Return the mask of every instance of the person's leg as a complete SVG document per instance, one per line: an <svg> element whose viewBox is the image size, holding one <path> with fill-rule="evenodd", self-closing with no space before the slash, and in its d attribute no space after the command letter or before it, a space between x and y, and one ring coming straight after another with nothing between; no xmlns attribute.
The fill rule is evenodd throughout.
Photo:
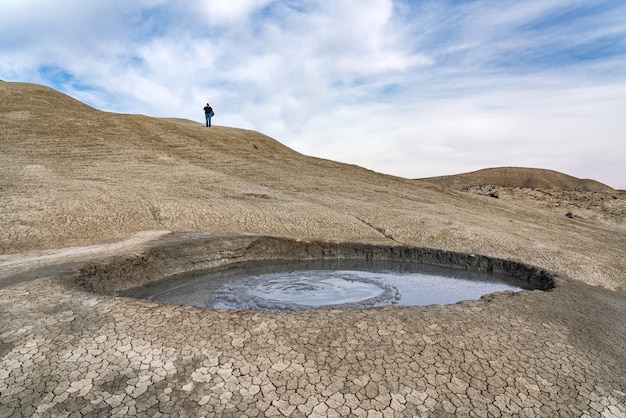
<svg viewBox="0 0 626 418"><path fill-rule="evenodd" d="M205 114L206 126L207 127L211 126L210 125L210 116L209 114Z"/></svg>

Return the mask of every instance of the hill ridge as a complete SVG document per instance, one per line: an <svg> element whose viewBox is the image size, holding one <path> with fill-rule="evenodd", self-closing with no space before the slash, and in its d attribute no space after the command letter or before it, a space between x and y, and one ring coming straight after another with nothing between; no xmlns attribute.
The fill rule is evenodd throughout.
<svg viewBox="0 0 626 418"><path fill-rule="evenodd" d="M592 179L582 179L550 169L523 167L509 167L486 168L471 172L417 179L456 189L465 189L472 187L490 185L504 187L517 187L540 188L580 191L592 191L611 192L615 190L609 186ZM17 118L25 118L29 110L24 109L23 103L36 104L50 108L54 108L53 116L56 120L60 116L68 113L101 112L106 115L121 118L149 118L155 122L161 121L189 128L192 127L199 128L203 126L201 123L186 119L169 117L155 118L143 115L125 114L102 111L85 104L65 94L46 86L30 83L8 82L0 80L0 88L11 86L19 88L11 88L11 100L5 100L3 104L3 113L14 111L12 117ZM230 136L242 136L232 134L236 132L263 137L267 141L275 141L275 145L284 147L283 151L296 151L265 135L256 131L232 127L219 127L223 132L229 129L233 131Z"/></svg>
<svg viewBox="0 0 626 418"><path fill-rule="evenodd" d="M549 169L507 166L509 167L500 167L488 168L466 173L426 178L420 179L456 189L466 189L471 187L484 186L516 187L529 188L558 189L568 191L612 192L616 191L609 186L592 179L582 179Z"/></svg>

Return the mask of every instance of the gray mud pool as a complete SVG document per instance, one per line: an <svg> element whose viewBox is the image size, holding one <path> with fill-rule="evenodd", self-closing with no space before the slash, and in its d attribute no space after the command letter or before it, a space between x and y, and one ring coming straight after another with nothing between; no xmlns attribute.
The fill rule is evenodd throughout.
<svg viewBox="0 0 626 418"><path fill-rule="evenodd" d="M250 308L274 311L292 311L326 306L359 308L390 305L419 306L437 304L450 304L465 300L479 299L482 295L505 290L518 291L531 288L526 282L508 277L485 274L408 262L375 262L332 260L318 261L276 261L244 263L203 272L192 272L123 292L123 296L149 299L179 304L218 309L245 309Z"/></svg>

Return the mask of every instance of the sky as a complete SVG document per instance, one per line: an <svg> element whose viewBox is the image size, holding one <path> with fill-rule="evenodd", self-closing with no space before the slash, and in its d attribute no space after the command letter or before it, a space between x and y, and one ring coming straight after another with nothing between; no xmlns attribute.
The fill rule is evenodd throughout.
<svg viewBox="0 0 626 418"><path fill-rule="evenodd" d="M163 117L179 117L204 122L203 107L209 101L216 112L213 124L257 130L306 155L359 165L379 172L413 179L467 172L490 167L515 166L551 169L581 178L590 178L626 190L626 0L130 0L0 0L0 80L30 82L50 86L100 110Z"/></svg>

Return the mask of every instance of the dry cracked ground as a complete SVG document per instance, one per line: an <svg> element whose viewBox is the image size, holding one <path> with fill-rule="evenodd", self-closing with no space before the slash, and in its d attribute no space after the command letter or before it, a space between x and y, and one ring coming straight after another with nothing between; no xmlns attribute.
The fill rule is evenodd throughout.
<svg viewBox="0 0 626 418"><path fill-rule="evenodd" d="M217 126L210 129L190 121L100 112L50 89L32 84L0 82L0 417L39 416L551 416L625 417L626 409L626 195L607 186L545 170L506 168L487 170L468 175L416 180L387 176L354 166L304 156L257 132ZM559 274L554 290L499 294L446 306L355 309L323 308L294 313L200 309L87 291L67 278L94 268L105 272L111 259L119 264L117 280L131 282L156 248L174 248L191 234L222 242L218 258L250 247L227 247L240 238L262 246L262 235L295 240L422 247L476 254L530 264Z"/></svg>

